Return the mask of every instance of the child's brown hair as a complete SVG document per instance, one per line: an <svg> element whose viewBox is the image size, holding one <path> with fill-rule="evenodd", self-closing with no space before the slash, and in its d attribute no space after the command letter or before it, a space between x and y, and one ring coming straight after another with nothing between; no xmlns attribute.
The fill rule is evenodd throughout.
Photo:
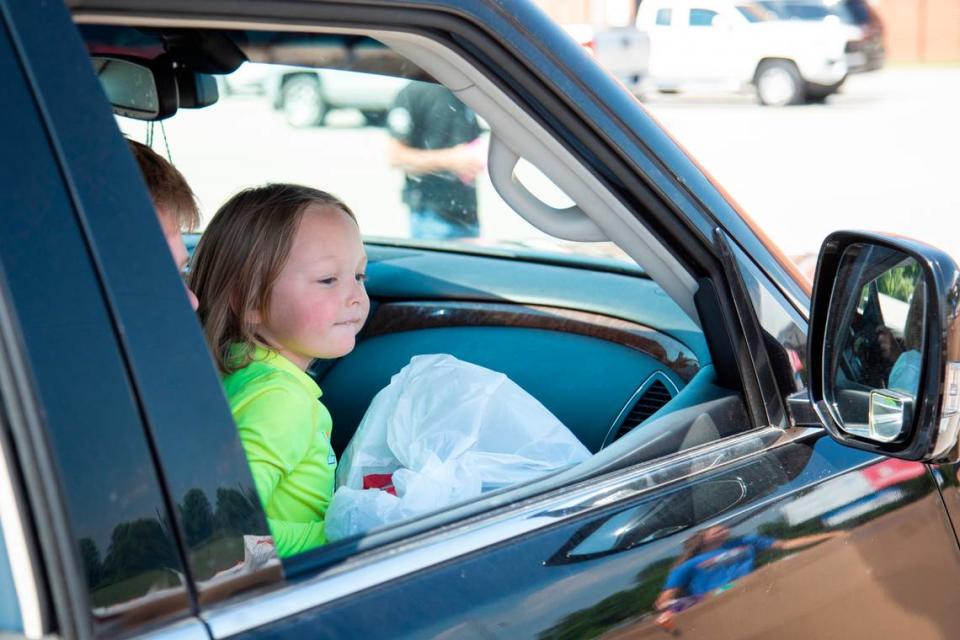
<svg viewBox="0 0 960 640"><path fill-rule="evenodd" d="M138 164L143 175L158 215L169 218L168 222L172 223L178 229L191 232L200 226L200 216L195 197L185 178L178 169L148 146L136 141L127 139L128 145Z"/></svg>
<svg viewBox="0 0 960 640"><path fill-rule="evenodd" d="M356 216L345 203L329 193L305 186L277 183L241 191L229 199L216 213L200 239L190 267L189 285L200 300L198 311L208 343L220 371L226 375L244 367L251 362L254 345L261 341L247 318L251 310L266 314L273 285L285 265L300 221L306 208L312 204L339 208L356 222ZM246 345L239 353L231 353L231 344Z"/></svg>

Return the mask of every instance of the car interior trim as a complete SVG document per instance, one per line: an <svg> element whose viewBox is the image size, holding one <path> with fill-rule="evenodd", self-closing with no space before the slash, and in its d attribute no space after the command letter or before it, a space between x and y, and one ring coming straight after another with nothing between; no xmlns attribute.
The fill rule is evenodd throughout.
<svg viewBox="0 0 960 640"><path fill-rule="evenodd" d="M546 498L522 503L511 501L498 513L437 533L430 531L418 539L408 539L352 558L312 577L258 596L256 608L243 600L213 607L201 614L215 639L225 638L282 620L341 598L511 539L559 524L577 515L647 494L667 484L738 462L750 456L806 438L823 430L806 428L782 429L771 427L752 431L711 443L642 465L612 473L608 477L554 489ZM475 511L478 502L463 508ZM438 516L449 520L450 512ZM555 477L540 481L555 483Z"/></svg>
<svg viewBox="0 0 960 640"><path fill-rule="evenodd" d="M651 374L640 384L611 425L602 443L601 449L605 448L607 445L613 441L618 430L640 397L647 392L648 388L654 381L658 381L667 386L673 398L679 393L679 389L673 380L659 371L656 371Z"/></svg>
<svg viewBox="0 0 960 640"><path fill-rule="evenodd" d="M364 336L369 337L398 332L449 326L505 326L523 328L534 328L582 335L608 341L637 350L653 358L676 373L685 383L694 377L701 366L691 350L678 341L652 328L626 320L584 311L537 305L459 302L404 301L380 304L364 329ZM673 387L676 394L676 385L671 381Z"/></svg>
<svg viewBox="0 0 960 640"><path fill-rule="evenodd" d="M497 191L511 207L533 225L544 232L562 239L577 241L607 241L608 237L577 204L560 210L548 205L528 190L516 177L515 170L520 157L508 143L504 142L497 132L490 136L488 169L491 180Z"/></svg>

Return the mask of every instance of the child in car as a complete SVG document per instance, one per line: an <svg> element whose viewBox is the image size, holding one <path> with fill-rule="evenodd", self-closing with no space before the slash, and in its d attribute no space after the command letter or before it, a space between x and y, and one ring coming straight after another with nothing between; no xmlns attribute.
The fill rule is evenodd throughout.
<svg viewBox="0 0 960 640"><path fill-rule="evenodd" d="M333 493L337 460L330 443L331 417L319 400L322 391L305 371L314 358L336 358L351 352L370 307L364 285L365 253L355 215L345 203L325 192L299 185L272 184L239 192L218 209L198 245L191 269L190 282L200 301L199 314L212 352L224 379L225 390L279 556L285 557L325 544L324 516Z"/></svg>

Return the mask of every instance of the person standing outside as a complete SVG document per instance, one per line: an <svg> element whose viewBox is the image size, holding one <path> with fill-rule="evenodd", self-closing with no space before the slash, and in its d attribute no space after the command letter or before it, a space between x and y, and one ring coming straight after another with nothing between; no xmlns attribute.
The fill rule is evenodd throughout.
<svg viewBox="0 0 960 640"><path fill-rule="evenodd" d="M387 149L388 163L406 173L402 199L410 209L411 237L423 239L454 239L480 236L475 178L486 167L479 139L481 128L475 112L463 103L446 86L427 82L412 81L399 92L387 116L387 126L390 137Z"/></svg>

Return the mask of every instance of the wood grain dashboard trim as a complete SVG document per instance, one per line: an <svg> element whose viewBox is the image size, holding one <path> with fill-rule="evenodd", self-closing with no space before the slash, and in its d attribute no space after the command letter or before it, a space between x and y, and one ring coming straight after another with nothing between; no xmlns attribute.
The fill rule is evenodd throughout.
<svg viewBox="0 0 960 640"><path fill-rule="evenodd" d="M368 337L428 328L475 326L491 326L529 328L569 333L601 339L637 350L655 359L673 371L684 381L689 381L700 368L698 360L688 347L673 338L645 325L614 317L591 312L555 307L506 303L440 301L402 301L381 303L366 325L363 334Z"/></svg>

